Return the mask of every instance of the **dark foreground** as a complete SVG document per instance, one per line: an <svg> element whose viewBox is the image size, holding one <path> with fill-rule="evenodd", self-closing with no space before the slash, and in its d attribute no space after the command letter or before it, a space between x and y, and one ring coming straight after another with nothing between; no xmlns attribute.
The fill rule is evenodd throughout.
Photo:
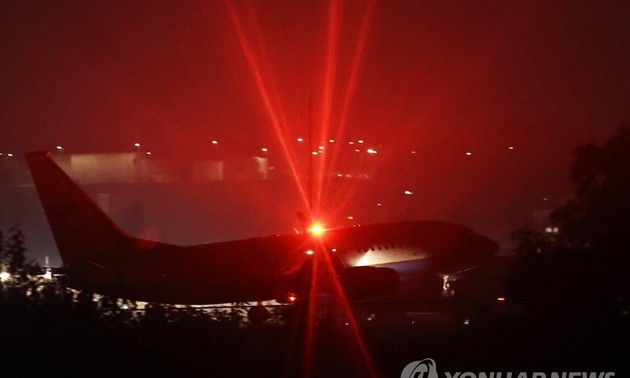
<svg viewBox="0 0 630 378"><path fill-rule="evenodd" d="M1 307L0 346L1 376L40 376L47 374L69 377L143 377L171 375L181 377L289 377L300 376L323 377L347 377L370 376L399 377L402 370L409 362L430 358L435 360L441 377L446 372L550 372L557 371L616 372L617 377L628 376L627 356L630 351L627 322L602 324L529 320L521 316L498 320L481 328L459 326L438 331L414 326L398 327L372 325L360 330L374 368L367 365L354 336L352 325L331 326L317 325L311 335L298 325L246 327L233 319L212 320L194 313L180 314L175 317L160 311L145 316L141 322L131 321L124 311L104 318L76 307L70 310L50 304L37 307L6 307Z"/></svg>

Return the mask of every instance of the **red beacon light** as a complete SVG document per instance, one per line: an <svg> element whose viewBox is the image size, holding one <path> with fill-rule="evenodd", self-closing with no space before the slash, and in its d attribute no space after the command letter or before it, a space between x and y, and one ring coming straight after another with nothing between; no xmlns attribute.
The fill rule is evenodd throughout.
<svg viewBox="0 0 630 378"><path fill-rule="evenodd" d="M325 232L326 230L321 224L317 223L313 223L311 227L306 230L311 234L315 236L322 236Z"/></svg>

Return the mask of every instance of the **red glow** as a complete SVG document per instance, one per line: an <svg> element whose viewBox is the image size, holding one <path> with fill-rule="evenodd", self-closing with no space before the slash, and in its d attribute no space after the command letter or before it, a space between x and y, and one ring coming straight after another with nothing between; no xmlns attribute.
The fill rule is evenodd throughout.
<svg viewBox="0 0 630 378"><path fill-rule="evenodd" d="M269 87L266 83L269 82L274 83L273 78L267 80L263 79L262 68L253 50L250 42L246 35L239 17L237 11L231 3L226 1L225 3L229 13L231 21L237 33L238 39L254 79L256 86L264 107L270 118L272 127L281 146L283 154L291 170L292 174L305 205L308 209L308 200L295 165L295 159L289 150L287 140L285 139L284 126L285 122L283 122L284 117L278 105L274 107L271 99ZM260 35L257 42L262 46ZM265 50L263 49L263 55Z"/></svg>
<svg viewBox="0 0 630 378"><path fill-rule="evenodd" d="M334 108L339 96L335 95L338 84L339 53L341 22L343 9L341 1L330 0L328 10L327 29L321 95L314 98L321 101L315 125L318 129L312 130L313 140L309 140L312 156L317 155L316 166L310 179L314 196L310 201L300 178L307 175L297 169L297 162L306 158L295 155L288 141L296 141L296 135L289 135L286 114L290 109L281 101L276 86L277 78L272 75L263 38L255 22L247 24L248 28L247 33L234 3L225 2L231 21L244 56L254 80L256 91L269 118L271 127L278 142L300 193L306 209L310 212L310 218L319 212L322 205L324 182L330 162L334 160L338 151L319 144L331 138L333 119L337 120L339 114L334 112L341 110L341 119L345 122L355 87L375 2L370 1L362 20L357 46L351 62L350 75L343 96L340 109ZM308 298L303 299L305 303L305 327L302 363L304 376L310 376L314 367L315 345L320 335L316 332L318 328L319 295L325 293L333 298L335 305L352 326L342 335L347 345L350 360L354 362L357 369L362 371L364 376L375 376L375 371L366 347L357 327L357 323L347 298L339 281L337 272L325 246L318 237L319 244L306 252L311 258L312 263ZM322 236L326 230L320 223L313 223L308 232L314 236ZM344 126L341 123L335 131L340 135ZM338 135L334 140L342 140Z"/></svg>

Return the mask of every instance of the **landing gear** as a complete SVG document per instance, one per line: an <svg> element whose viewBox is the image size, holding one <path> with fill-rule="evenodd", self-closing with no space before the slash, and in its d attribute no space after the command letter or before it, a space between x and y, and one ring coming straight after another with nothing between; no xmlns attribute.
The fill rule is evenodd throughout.
<svg viewBox="0 0 630 378"><path fill-rule="evenodd" d="M442 291L441 293L443 297L447 298L452 297L455 295L455 291L451 286L451 284L449 280L449 275L445 274L443 274L442 276L441 274L442 281L443 279Z"/></svg>

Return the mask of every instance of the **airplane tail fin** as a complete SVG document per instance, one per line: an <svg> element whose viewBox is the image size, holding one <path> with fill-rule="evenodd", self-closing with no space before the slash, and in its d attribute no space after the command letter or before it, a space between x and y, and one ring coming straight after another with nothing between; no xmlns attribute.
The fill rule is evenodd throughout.
<svg viewBox="0 0 630 378"><path fill-rule="evenodd" d="M52 160L50 152L33 152L25 154L26 160L32 175L35 185L64 265L69 266L80 266L87 263L97 266L104 266L116 258L113 254L121 253L122 247L129 238L73 180Z"/></svg>

